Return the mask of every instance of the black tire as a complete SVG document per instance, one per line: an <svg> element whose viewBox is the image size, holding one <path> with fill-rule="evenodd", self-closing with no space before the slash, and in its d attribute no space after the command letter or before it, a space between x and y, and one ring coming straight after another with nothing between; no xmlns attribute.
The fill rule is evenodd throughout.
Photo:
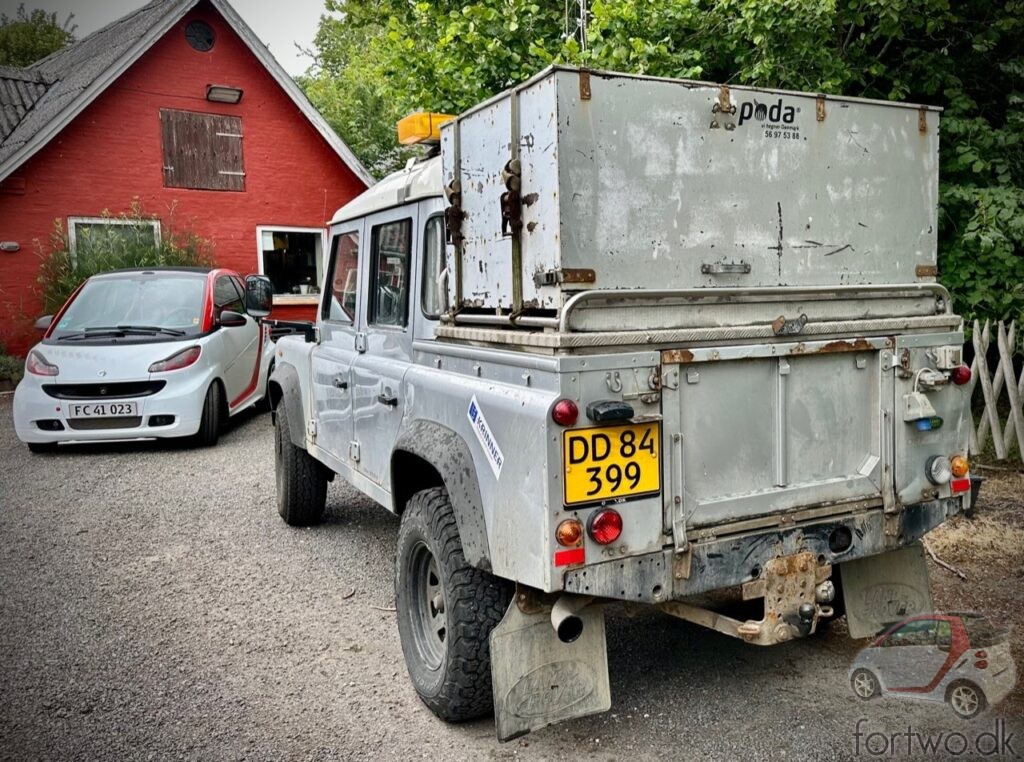
<svg viewBox="0 0 1024 762"><path fill-rule="evenodd" d="M285 405L281 404L277 407L275 434L275 470L277 505L280 516L289 526L307 526L318 523L321 519L325 508L328 477L325 467L317 461L305 450L294 445L290 436L291 423Z"/></svg>
<svg viewBox="0 0 1024 762"><path fill-rule="evenodd" d="M466 563L451 503L445 488L432 488L416 493L408 502L401 519L396 562L396 603L399 633L409 675L421 700L441 719L452 722L469 720L493 712L493 704L489 640L490 633L505 614L512 596L512 585Z"/></svg>
<svg viewBox="0 0 1024 762"><path fill-rule="evenodd" d="M972 719L982 712L988 706L983 690L974 683L968 680L956 680L948 686L945 697L946 701L957 716L963 719Z"/></svg>
<svg viewBox="0 0 1024 762"><path fill-rule="evenodd" d="M46 454L55 452L58 446L57 443L35 443L29 442L27 446L30 452L34 454Z"/></svg>
<svg viewBox="0 0 1024 762"><path fill-rule="evenodd" d="M877 678L870 670L863 668L858 668L851 676L851 687L855 695L863 701L867 701L877 698L881 692L879 682Z"/></svg>
<svg viewBox="0 0 1024 762"><path fill-rule="evenodd" d="M194 441L198 446L209 447L216 445L221 431L224 405L222 388L219 381L214 380L209 387L204 399L199 430L194 437Z"/></svg>

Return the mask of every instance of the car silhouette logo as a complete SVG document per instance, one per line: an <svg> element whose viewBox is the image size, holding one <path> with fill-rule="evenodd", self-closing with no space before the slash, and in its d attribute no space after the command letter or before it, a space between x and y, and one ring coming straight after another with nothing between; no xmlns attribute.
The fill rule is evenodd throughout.
<svg viewBox="0 0 1024 762"><path fill-rule="evenodd" d="M929 613L910 617L891 627L858 654L849 671L850 687L861 700L869 700L882 696L944 702L961 718L970 719L1002 700L1016 684L1016 668L1010 652L1009 629L994 625L986 616L972 613Z"/></svg>
<svg viewBox="0 0 1024 762"><path fill-rule="evenodd" d="M105 377L107 374L108 373L104 370L100 370L99 372L98 370L98 376L101 377Z"/></svg>

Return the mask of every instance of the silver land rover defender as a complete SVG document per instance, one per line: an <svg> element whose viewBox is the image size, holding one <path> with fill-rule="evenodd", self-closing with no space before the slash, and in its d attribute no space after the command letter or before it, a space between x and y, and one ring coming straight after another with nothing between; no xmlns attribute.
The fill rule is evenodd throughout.
<svg viewBox="0 0 1024 762"><path fill-rule="evenodd" d="M322 517L328 480L337 475L401 517L396 564L397 623L410 676L425 704L447 721L494 712L500 740L611 706L602 605L616 600L648 605L762 647L809 635L845 613L852 636L861 637L932 605L920 538L962 508L970 493L961 323L937 277L938 110L930 107L554 67L456 117L416 113L398 125L402 141L427 143L427 153L339 210L332 221L318 320L304 334L280 339L270 389L275 412L277 503L287 524L308 525ZM737 616L737 601L758 609Z"/></svg>

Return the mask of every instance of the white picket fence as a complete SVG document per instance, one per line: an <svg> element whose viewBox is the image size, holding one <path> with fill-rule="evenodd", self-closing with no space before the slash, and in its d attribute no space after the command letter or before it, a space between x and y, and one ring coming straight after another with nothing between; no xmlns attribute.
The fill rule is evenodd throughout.
<svg viewBox="0 0 1024 762"><path fill-rule="evenodd" d="M971 366L972 376L969 386L969 397L974 403L974 396L980 388L984 403L984 410L976 422L972 410L969 449L971 454L978 454L984 450L991 435L996 457L1001 460L1008 458L1013 442L1017 443L1016 459L1024 458L1024 417L1022 413L1021 400L1024 395L1024 372L1019 379L1015 374L1013 359L1018 350L1015 320L1007 326L1004 322L992 323L986 320L982 327L976 319L973 326L974 359ZM990 373L987 360L987 352L993 340L997 343L999 357L994 373ZM999 411L1008 407L1009 411L1003 420ZM999 403L1004 392L1008 400L1008 405Z"/></svg>

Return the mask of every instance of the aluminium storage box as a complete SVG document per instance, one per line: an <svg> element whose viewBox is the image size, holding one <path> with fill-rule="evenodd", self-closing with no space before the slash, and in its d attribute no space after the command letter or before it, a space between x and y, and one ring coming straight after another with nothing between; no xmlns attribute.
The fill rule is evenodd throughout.
<svg viewBox="0 0 1024 762"><path fill-rule="evenodd" d="M558 310L571 293L584 289L666 289L914 283L934 280L936 260L939 108L750 88L555 67L459 116L441 127L442 178L446 187L458 180L463 214L461 252L449 247L449 303L492 312ZM517 243L502 227L503 168L515 157L521 164L522 225ZM517 288L522 290L522 305L514 304Z"/></svg>

